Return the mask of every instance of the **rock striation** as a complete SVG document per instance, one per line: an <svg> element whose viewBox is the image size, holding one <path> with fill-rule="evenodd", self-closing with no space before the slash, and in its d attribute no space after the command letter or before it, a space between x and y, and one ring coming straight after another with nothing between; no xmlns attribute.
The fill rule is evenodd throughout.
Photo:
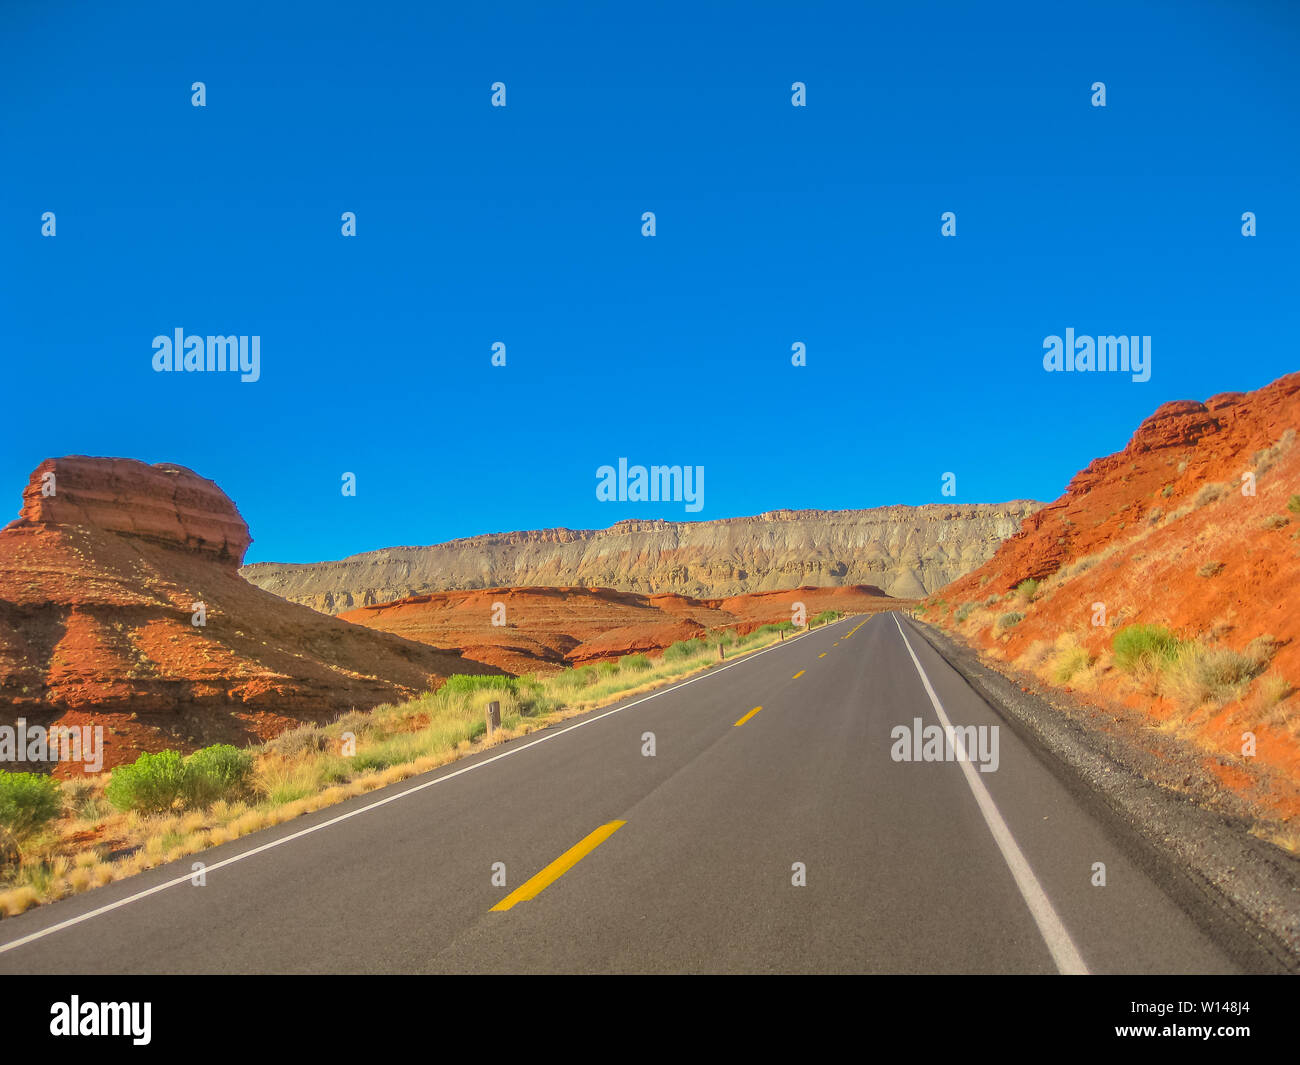
<svg viewBox="0 0 1300 1065"><path fill-rule="evenodd" d="M606 588L648 595L671 593L697 598L714 598L807 586L824 587L871 585L899 598L921 597L983 564L1040 504L1028 500L999 504L896 506L849 511L781 510L755 516L703 522L624 521L603 530L552 529L477 536L424 547L395 547L360 554L338 561L303 564L255 563L240 570L251 583L282 597L331 615L439 591L541 586Z"/></svg>

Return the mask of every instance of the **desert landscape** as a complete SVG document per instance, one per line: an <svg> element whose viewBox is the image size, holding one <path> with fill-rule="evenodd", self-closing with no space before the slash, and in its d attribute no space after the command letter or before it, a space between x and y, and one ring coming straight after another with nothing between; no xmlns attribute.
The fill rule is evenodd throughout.
<svg viewBox="0 0 1300 1065"><path fill-rule="evenodd" d="M1124 451L1092 461L1054 502L770 514L728 521L623 523L601 533L560 530L475 537L429 548L395 548L314 565L241 564L252 538L236 506L216 484L181 466L79 456L46 459L31 472L18 517L0 533L0 725L103 727L100 775L63 761L46 766L75 796L53 827L9 850L11 887L0 899L11 913L302 814L585 711L711 668L836 619L903 610L953 636L1028 690L1059 693L1058 712L1090 729L1124 734L1135 747L1164 761L1149 776L1177 791L1184 766L1209 771L1216 788L1181 790L1242 819L1253 833L1288 852L1300 851L1300 730L1293 706L1300 651L1286 594L1300 574L1299 373L1257 391L1166 403L1138 427ZM242 751L242 801L178 813L175 797L114 812L113 769L126 780L151 758L204 759L212 751ZM501 728L485 734L480 717L489 700L506 703ZM369 756L346 762L332 752L353 733ZM35 855L44 880L20 882ZM436 744L428 737L438 721L456 723ZM495 584L506 573L526 583Z"/></svg>

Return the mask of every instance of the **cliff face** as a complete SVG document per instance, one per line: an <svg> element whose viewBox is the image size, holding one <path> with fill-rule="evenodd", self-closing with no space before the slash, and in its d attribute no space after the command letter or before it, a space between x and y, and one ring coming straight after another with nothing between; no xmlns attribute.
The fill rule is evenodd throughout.
<svg viewBox="0 0 1300 1065"><path fill-rule="evenodd" d="M134 460L71 456L47 460L37 467L24 491L19 522L40 524L92 526L107 532L124 534L212 556L217 561L227 562L232 570L238 568L251 542L249 530L232 501L212 482L183 467L170 464L147 465Z"/></svg>
<svg viewBox="0 0 1300 1065"><path fill-rule="evenodd" d="M426 547L397 547L356 555L340 561L305 564L256 563L242 568L243 576L258 587L331 615L439 591L512 587L565 586L601 587L645 594L674 593L703 599L808 586L873 585L900 599L925 595L984 563L1040 504L1017 500L1004 504L901 506L849 511L777 511L753 517L704 522L624 521L604 530L555 529L479 536Z"/></svg>
<svg viewBox="0 0 1300 1065"><path fill-rule="evenodd" d="M182 467L76 456L45 461L32 473L19 519L0 530L0 725L25 717L35 724L104 725L108 767L145 750L264 739L301 720L328 720L340 713L406 697L434 686L449 673L493 671L459 655L330 618L253 588L236 572L251 538L236 507L215 484ZM204 625L193 624L197 603L204 604Z"/></svg>

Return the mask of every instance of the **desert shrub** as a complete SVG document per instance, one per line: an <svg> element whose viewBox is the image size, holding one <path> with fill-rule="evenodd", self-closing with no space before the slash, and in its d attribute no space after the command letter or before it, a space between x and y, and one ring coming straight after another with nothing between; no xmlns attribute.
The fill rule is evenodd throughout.
<svg viewBox="0 0 1300 1065"><path fill-rule="evenodd" d="M1284 527L1290 523L1290 519L1280 514L1266 516L1260 523L1260 528L1266 531L1279 529Z"/></svg>
<svg viewBox="0 0 1300 1065"><path fill-rule="evenodd" d="M60 786L56 779L42 774L0 771L0 826L13 840L21 842L60 814L63 804Z"/></svg>
<svg viewBox="0 0 1300 1065"><path fill-rule="evenodd" d="M442 690L452 695L468 694L485 689L513 690L518 680L512 676L498 675L474 675L454 674L448 678Z"/></svg>
<svg viewBox="0 0 1300 1065"><path fill-rule="evenodd" d="M357 774L372 770L383 771L395 763L389 755L381 751L366 751L357 754L350 761L352 771ZM486 731L486 721L476 722L471 732L471 738L475 738Z"/></svg>
<svg viewBox="0 0 1300 1065"><path fill-rule="evenodd" d="M1023 620L1025 615L1021 612L1005 612L997 618L997 627L1003 629L1011 627Z"/></svg>
<svg viewBox="0 0 1300 1065"><path fill-rule="evenodd" d="M1290 512L1300 514L1300 495L1291 495L1287 504L1287 508Z"/></svg>
<svg viewBox="0 0 1300 1065"><path fill-rule="evenodd" d="M822 625L838 620L843 616L841 612L836 610L824 610L814 617L812 624L815 626Z"/></svg>
<svg viewBox="0 0 1300 1065"><path fill-rule="evenodd" d="M1288 681L1281 675L1273 673L1262 678L1259 682L1258 698L1261 708L1266 709L1275 705L1285 699L1290 693L1291 687Z"/></svg>
<svg viewBox="0 0 1300 1065"><path fill-rule="evenodd" d="M1204 564L1197 571L1198 575L1204 578L1212 578L1218 575L1225 567L1224 563L1216 561L1212 561Z"/></svg>
<svg viewBox="0 0 1300 1065"><path fill-rule="evenodd" d="M647 655L639 653L625 656L621 659L620 668L626 672L642 672L651 668L651 663Z"/></svg>
<svg viewBox="0 0 1300 1065"><path fill-rule="evenodd" d="M955 620L959 623L965 622L975 608L974 602L967 602L958 607L955 613Z"/></svg>
<svg viewBox="0 0 1300 1065"><path fill-rule="evenodd" d="M185 759L181 795L186 805L192 807L204 807L220 799L233 800L243 797L248 792L254 767L253 755L226 743L200 749Z"/></svg>
<svg viewBox="0 0 1300 1065"><path fill-rule="evenodd" d="M1234 699L1263 668L1256 657L1224 648L1206 648L1197 643L1189 642L1182 647L1174 661L1166 667L1166 684L1171 693L1191 705L1198 705L1208 700L1224 702Z"/></svg>
<svg viewBox="0 0 1300 1065"><path fill-rule="evenodd" d="M596 668L591 665L578 666L565 671L559 676L559 683L570 688L584 688L595 683L598 678Z"/></svg>
<svg viewBox="0 0 1300 1065"><path fill-rule="evenodd" d="M1273 445L1258 451L1254 454L1253 461L1257 477L1261 478L1294 443L1296 433L1294 428L1288 428Z"/></svg>
<svg viewBox="0 0 1300 1065"><path fill-rule="evenodd" d="M1251 662L1259 673L1270 663L1276 652L1279 645L1277 640L1272 635L1262 635L1251 640L1244 649L1243 653Z"/></svg>
<svg viewBox="0 0 1300 1065"><path fill-rule="evenodd" d="M1204 506L1220 498L1226 493L1227 489L1222 483L1208 483L1200 489L1193 501L1194 508Z"/></svg>
<svg viewBox="0 0 1300 1065"><path fill-rule="evenodd" d="M1167 498L1171 497L1175 488L1172 483L1163 486L1161 491L1162 497Z"/></svg>
<svg viewBox="0 0 1300 1065"><path fill-rule="evenodd" d="M1015 591L1020 598L1027 602L1032 601L1040 586L1040 582L1036 579L1031 578L1021 582L1016 587Z"/></svg>
<svg viewBox="0 0 1300 1065"><path fill-rule="evenodd" d="M596 667L599 677L603 678L607 678L619 672L619 661L610 659L601 661Z"/></svg>
<svg viewBox="0 0 1300 1065"><path fill-rule="evenodd" d="M1118 631L1112 639L1112 647L1117 665L1122 669L1130 672L1140 668L1161 668L1175 661L1183 644L1174 633L1164 626L1144 624L1132 624Z"/></svg>
<svg viewBox="0 0 1300 1065"><path fill-rule="evenodd" d="M377 727L377 723L372 713L353 709L339 717L331 724L331 731L336 735L341 735L345 732L352 732L356 737L372 731Z"/></svg>
<svg viewBox="0 0 1300 1065"><path fill-rule="evenodd" d="M1093 659L1086 649L1078 646L1073 646L1064 650L1052 670L1053 678L1057 684L1066 684L1079 672L1087 669L1092 665Z"/></svg>
<svg viewBox="0 0 1300 1065"><path fill-rule="evenodd" d="M169 810L181 796L184 783L184 760L178 751L166 750L156 754L142 753L133 764L120 766L113 770L104 794L118 810L136 810L146 813L157 813Z"/></svg>
<svg viewBox="0 0 1300 1065"><path fill-rule="evenodd" d="M665 649L662 656L665 662L681 661L696 655L702 648L702 644L698 641L691 639L675 642Z"/></svg>
<svg viewBox="0 0 1300 1065"><path fill-rule="evenodd" d="M324 751L330 744L330 736L318 725L308 723L285 731L263 745L266 751L288 758L293 758L309 753Z"/></svg>

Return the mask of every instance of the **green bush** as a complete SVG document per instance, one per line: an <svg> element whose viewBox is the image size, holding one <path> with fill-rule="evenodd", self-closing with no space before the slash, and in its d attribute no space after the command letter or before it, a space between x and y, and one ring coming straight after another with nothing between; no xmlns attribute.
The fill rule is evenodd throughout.
<svg viewBox="0 0 1300 1065"><path fill-rule="evenodd" d="M702 650L704 645L699 641L691 639L674 642L663 651L663 659L668 662L681 661L694 656Z"/></svg>
<svg viewBox="0 0 1300 1065"><path fill-rule="evenodd" d="M959 606L955 612L955 620L959 623L965 622L974 609L976 604L972 602L968 602Z"/></svg>
<svg viewBox="0 0 1300 1065"><path fill-rule="evenodd" d="M826 610L821 612L813 618L812 625L817 626L826 624L840 619L843 615L838 610Z"/></svg>
<svg viewBox="0 0 1300 1065"><path fill-rule="evenodd" d="M1300 495L1291 495L1287 504L1287 508L1290 512L1300 514Z"/></svg>
<svg viewBox="0 0 1300 1065"><path fill-rule="evenodd" d="M14 840L22 841L59 815L63 805L60 785L56 779L42 774L0 771L0 825Z"/></svg>
<svg viewBox="0 0 1300 1065"><path fill-rule="evenodd" d="M1008 612L999 616L997 622L997 626L1004 629L1013 626L1023 620L1025 615L1019 612Z"/></svg>
<svg viewBox="0 0 1300 1065"><path fill-rule="evenodd" d="M611 676L619 672L619 664L617 660L610 659L601 661L596 667L599 677L606 678Z"/></svg>
<svg viewBox="0 0 1300 1065"><path fill-rule="evenodd" d="M104 794L118 810L135 809L149 814L168 811L181 796L184 785L185 768L182 756L176 751L166 750L155 754L143 753L134 764L120 766L113 770Z"/></svg>
<svg viewBox="0 0 1300 1065"><path fill-rule="evenodd" d="M1176 660L1182 647L1182 642L1174 633L1164 626L1144 624L1132 624L1118 631L1113 638L1112 645L1116 663L1121 669L1132 671L1138 668L1164 668Z"/></svg>
<svg viewBox="0 0 1300 1065"><path fill-rule="evenodd" d="M1017 586L1015 590L1018 595L1027 602L1032 601L1040 585L1039 580L1030 578L1023 581Z"/></svg>
<svg viewBox="0 0 1300 1065"><path fill-rule="evenodd" d="M253 755L230 745L213 745L195 752L185 760L182 784L182 796L186 805L192 807L203 807L222 799L235 800L248 793L254 766Z"/></svg>
<svg viewBox="0 0 1300 1065"><path fill-rule="evenodd" d="M517 678L503 675L475 675L453 674L447 680L442 690L452 694L468 694L485 689L513 690L517 684Z"/></svg>
<svg viewBox="0 0 1300 1065"><path fill-rule="evenodd" d="M587 687L595 683L598 679L598 674L595 666L589 664L581 666L568 668L555 675L553 683L557 683L568 689L579 689Z"/></svg>
<svg viewBox="0 0 1300 1065"><path fill-rule="evenodd" d="M651 668L651 662L647 655L639 653L625 656L621 659L620 667L623 671L630 672L641 672Z"/></svg>

